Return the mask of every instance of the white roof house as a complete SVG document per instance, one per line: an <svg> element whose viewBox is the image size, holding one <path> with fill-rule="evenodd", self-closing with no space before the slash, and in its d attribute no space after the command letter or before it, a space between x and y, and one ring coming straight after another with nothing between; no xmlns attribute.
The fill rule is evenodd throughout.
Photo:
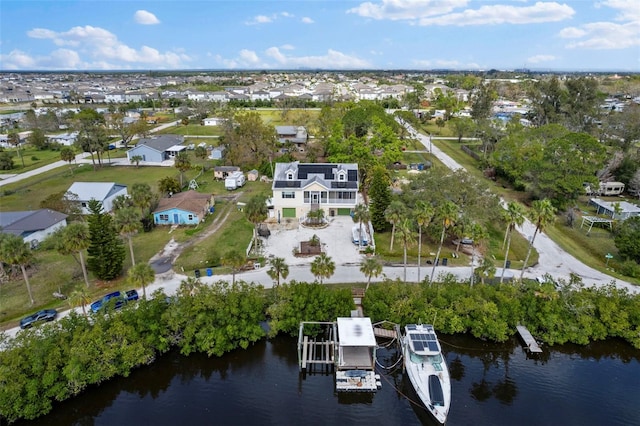
<svg viewBox="0 0 640 426"><path fill-rule="evenodd" d="M624 201L609 202L598 198L590 198L589 204L595 206L598 214L603 214L619 220L625 220L631 217L640 216L640 206ZM618 209L618 213L616 213L616 209Z"/></svg>
<svg viewBox="0 0 640 426"><path fill-rule="evenodd" d="M113 200L120 195L128 196L127 186L111 182L74 182L66 192L77 195L81 208L83 214L89 214L91 213L88 208L88 202L93 199L101 202L105 212L110 212L113 208Z"/></svg>

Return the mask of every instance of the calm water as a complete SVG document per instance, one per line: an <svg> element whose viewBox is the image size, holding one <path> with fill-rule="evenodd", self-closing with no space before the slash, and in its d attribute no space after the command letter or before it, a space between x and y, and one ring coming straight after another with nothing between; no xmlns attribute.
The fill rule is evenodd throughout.
<svg viewBox="0 0 640 426"><path fill-rule="evenodd" d="M35 425L312 425L431 425L427 412L411 403L415 397L400 371L382 376L383 388L372 396L334 394L332 375L315 374L303 378L298 374L296 340L289 338L277 338L261 342L246 351L236 351L222 358L209 358L199 355L183 357L173 352L157 360L153 365L137 370L128 378L121 378L89 390L77 398L57 405L51 414L26 424ZM567 346L545 350L545 354L537 359L528 359L517 340L501 345L489 344L464 336L440 336L452 376L453 400L447 425L640 425L640 352L621 342L615 341L600 342L587 347ZM381 364L391 365L395 354L385 350L379 352Z"/></svg>

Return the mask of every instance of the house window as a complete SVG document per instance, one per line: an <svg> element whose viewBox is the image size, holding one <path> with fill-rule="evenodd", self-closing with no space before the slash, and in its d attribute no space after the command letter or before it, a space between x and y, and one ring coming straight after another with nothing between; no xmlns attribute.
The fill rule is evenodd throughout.
<svg viewBox="0 0 640 426"><path fill-rule="evenodd" d="M338 180L341 181L345 181L345 175L344 173L340 173L339 175L338 173Z"/></svg>
<svg viewBox="0 0 640 426"><path fill-rule="evenodd" d="M282 198L285 199L294 199L295 197L295 192L282 192Z"/></svg>
<svg viewBox="0 0 640 426"><path fill-rule="evenodd" d="M294 179L294 175L293 172L287 172L286 176L287 180L292 180Z"/></svg>
<svg viewBox="0 0 640 426"><path fill-rule="evenodd" d="M169 215L167 214L160 214L159 216L159 220L162 221L168 221L169 217Z"/></svg>
<svg viewBox="0 0 640 426"><path fill-rule="evenodd" d="M82 202L81 205L83 208L87 208L87 204L86 202Z"/></svg>
<svg viewBox="0 0 640 426"><path fill-rule="evenodd" d="M193 214L189 214L188 216L188 220L191 221L194 219L194 215Z"/></svg>

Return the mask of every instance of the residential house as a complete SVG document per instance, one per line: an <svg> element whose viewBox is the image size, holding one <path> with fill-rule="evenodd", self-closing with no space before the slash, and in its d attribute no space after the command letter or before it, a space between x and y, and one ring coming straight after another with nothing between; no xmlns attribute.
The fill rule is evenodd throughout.
<svg viewBox="0 0 640 426"><path fill-rule="evenodd" d="M214 198L210 195L199 193L193 190L178 193L160 200L157 208L153 213L154 223L158 225L196 225L204 220L205 216L211 212L214 205Z"/></svg>
<svg viewBox="0 0 640 426"><path fill-rule="evenodd" d="M31 243L32 245L43 241L49 235L61 228L67 226L67 215L50 209L40 209L38 210L6 212L0 212L0 232L19 236L23 238L25 242Z"/></svg>
<svg viewBox="0 0 640 426"><path fill-rule="evenodd" d="M291 143L295 144L296 148L301 152L303 152L305 147L308 140L308 134L306 128L303 126L275 126L278 141L282 144Z"/></svg>
<svg viewBox="0 0 640 426"><path fill-rule="evenodd" d="M285 218L300 218L305 216L309 211L322 208L328 216L345 215L350 215L357 203L359 186L358 165L354 163L341 164L301 163L297 162L287 163L277 163L272 184L274 212L278 219Z"/></svg>
<svg viewBox="0 0 640 426"><path fill-rule="evenodd" d="M184 138L182 135L165 134L151 137L152 138L144 138L139 140L136 146L127 151L127 158L131 161L132 156L138 156L142 157L142 161L160 163L166 160L172 159L180 152L186 149L186 146L182 145Z"/></svg>
<svg viewBox="0 0 640 426"><path fill-rule="evenodd" d="M102 203L103 209L106 213L112 211L113 207L113 202L115 198L121 195L128 196L127 187L124 185L111 182L74 182L66 192L77 196L77 200L80 204L82 214L90 214L88 207L89 200L96 200Z"/></svg>
<svg viewBox="0 0 640 426"><path fill-rule="evenodd" d="M625 220L632 217L640 216L640 206L624 201L616 201L612 202L603 200L598 198L591 198L588 203L596 208L597 214L602 214L610 217L615 220Z"/></svg>
<svg viewBox="0 0 640 426"><path fill-rule="evenodd" d="M69 133L65 133L54 135L48 135L46 136L51 143L57 143L66 146L73 146L78 136L78 132L71 132Z"/></svg>
<svg viewBox="0 0 640 426"><path fill-rule="evenodd" d="M209 117L202 120L202 125L207 126L218 126L222 124L226 119L225 118L215 117Z"/></svg>
<svg viewBox="0 0 640 426"><path fill-rule="evenodd" d="M227 176L234 172L239 171L240 171L240 168L236 166L215 166L214 169L214 178L218 180L226 179Z"/></svg>

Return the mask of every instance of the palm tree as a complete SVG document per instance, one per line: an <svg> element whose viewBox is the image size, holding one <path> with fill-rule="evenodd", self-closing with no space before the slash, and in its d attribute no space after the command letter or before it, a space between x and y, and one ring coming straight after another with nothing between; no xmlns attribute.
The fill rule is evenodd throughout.
<svg viewBox="0 0 640 426"><path fill-rule="evenodd" d="M141 161L143 161L143 157L140 155L133 155L135 156L131 156L130 161L131 163L136 165L136 168L138 168Z"/></svg>
<svg viewBox="0 0 640 426"><path fill-rule="evenodd" d="M276 285L279 286L280 284L280 277L285 280L289 274L289 268L284 258L276 257L270 260L270 264L271 266L267 273L272 279L276 281Z"/></svg>
<svg viewBox="0 0 640 426"><path fill-rule="evenodd" d="M406 283L407 279L406 275L407 269L407 247L415 242L414 231L413 232L411 221L408 219L404 219L399 225L398 230L399 236L403 244L403 250L404 280Z"/></svg>
<svg viewBox="0 0 640 426"><path fill-rule="evenodd" d="M187 152L182 151L175 156L174 165L180 172L180 187L183 188L184 186L183 182L184 178L184 173L191 169L191 163L188 156Z"/></svg>
<svg viewBox="0 0 640 426"><path fill-rule="evenodd" d="M442 229L440 241L435 260L433 264L432 270L430 278L430 282L432 283L434 277L436 265L438 264L441 251L443 245L446 232L448 228L454 224L458 216L458 207L454 203L450 201L446 201L438 207L436 216L442 221Z"/></svg>
<svg viewBox="0 0 640 426"><path fill-rule="evenodd" d="M537 200L532 203L532 209L529 213L529 219L537 226L530 241L528 249L520 275L520 281L522 281L525 269L527 265L535 239L538 233L544 231L544 228L555 220L555 214L556 210L551 203L549 199L542 200Z"/></svg>
<svg viewBox="0 0 640 426"><path fill-rule="evenodd" d="M143 299L147 300L146 299L146 285L154 282L155 278L155 272L151 266L147 263L140 263L131 267L128 272L127 277L129 282L132 286L137 287L141 286L143 291Z"/></svg>
<svg viewBox="0 0 640 426"><path fill-rule="evenodd" d="M428 227L432 220L435 212L432 206L422 201L418 201L413 212L414 218L418 226L418 260L417 281L420 282L421 260L422 238L422 231L423 227Z"/></svg>
<svg viewBox="0 0 640 426"><path fill-rule="evenodd" d="M268 209L266 203L266 197L262 195L256 195L251 198L247 203L244 209L247 218L253 225L253 244L255 245L257 238L257 228L258 224L262 222L267 218L268 214Z"/></svg>
<svg viewBox="0 0 640 426"><path fill-rule="evenodd" d="M71 167L71 163L75 158L75 154L72 148L70 147L64 147L66 148L62 148L60 152L60 156L62 161L68 162L70 171L73 176L73 168Z"/></svg>
<svg viewBox="0 0 640 426"><path fill-rule="evenodd" d="M35 304L33 297L28 275L25 267L33 261L33 254L28 244L24 242L22 237L15 235L8 235L2 238L2 244L0 247L0 260L12 266L20 266L27 289L31 305Z"/></svg>
<svg viewBox="0 0 640 426"><path fill-rule="evenodd" d="M223 265L231 268L232 272L232 285L236 284L235 283L235 276L237 272L239 272L242 267L246 262L246 257L236 250L232 250L225 255L222 260Z"/></svg>
<svg viewBox="0 0 640 426"><path fill-rule="evenodd" d="M78 253L79 258L86 286L89 287L89 282L86 264L83 253L90 245L90 232L86 223L78 222L74 222L63 228L60 245L58 249L62 254Z"/></svg>
<svg viewBox="0 0 640 426"><path fill-rule="evenodd" d="M381 262L377 258L373 257L367 257L361 264L360 268L360 272L362 272L367 278L367 285L365 291L368 290L372 277L377 277L382 274L383 270L383 266Z"/></svg>
<svg viewBox="0 0 640 426"><path fill-rule="evenodd" d="M485 276L491 279L495 274L496 268L492 261L487 257L485 257L481 265L477 268L476 268L475 272L477 272L480 277L481 283L484 284L485 280Z"/></svg>
<svg viewBox="0 0 640 426"><path fill-rule="evenodd" d="M132 208L128 208L123 208L116 211L115 218L115 222L116 228L122 236L127 237L130 250L132 265L136 266L132 240L132 236L140 230L141 226L140 217L139 213Z"/></svg>
<svg viewBox="0 0 640 426"><path fill-rule="evenodd" d="M357 204L354 210L353 220L359 224L359 249L362 250L363 236L362 230L362 226L363 222L368 224L371 218L370 212L368 208L365 204Z"/></svg>
<svg viewBox="0 0 640 426"><path fill-rule="evenodd" d="M323 278L330 278L334 274L335 270L335 264L330 257L323 253L314 259L314 260L311 264L311 272L319 281L321 285L323 282Z"/></svg>
<svg viewBox="0 0 640 426"><path fill-rule="evenodd" d="M482 247L486 241L490 237L485 227L474 222L469 229L469 236L472 241L472 248L471 271L470 286L473 286L474 282L474 265L476 252L476 248Z"/></svg>
<svg viewBox="0 0 640 426"><path fill-rule="evenodd" d="M148 212L154 200L154 195L149 185L145 183L137 183L132 185L131 192L131 198L133 205L139 208L141 212L141 216L144 217Z"/></svg>
<svg viewBox="0 0 640 426"><path fill-rule="evenodd" d="M388 222L392 224L392 232L390 244L390 252L393 251L393 246L396 227L396 223L397 225L405 215L406 211L405 205L401 202L397 200L391 202L389 206L385 209L384 214L385 218Z"/></svg>
<svg viewBox="0 0 640 426"><path fill-rule="evenodd" d="M86 306L91 300L87 292L86 287L80 287L72 292L67 302L73 307L82 306L83 315L87 316L86 310Z"/></svg>
<svg viewBox="0 0 640 426"><path fill-rule="evenodd" d="M507 267L508 257L511 241L511 233L517 226L521 226L524 222L525 218L525 211L521 204L514 202L509 202L506 209L503 213L503 217L507 223L507 226L503 243L503 249L506 241L506 248L504 258L504 263L500 279L500 283L503 282L505 271Z"/></svg>

